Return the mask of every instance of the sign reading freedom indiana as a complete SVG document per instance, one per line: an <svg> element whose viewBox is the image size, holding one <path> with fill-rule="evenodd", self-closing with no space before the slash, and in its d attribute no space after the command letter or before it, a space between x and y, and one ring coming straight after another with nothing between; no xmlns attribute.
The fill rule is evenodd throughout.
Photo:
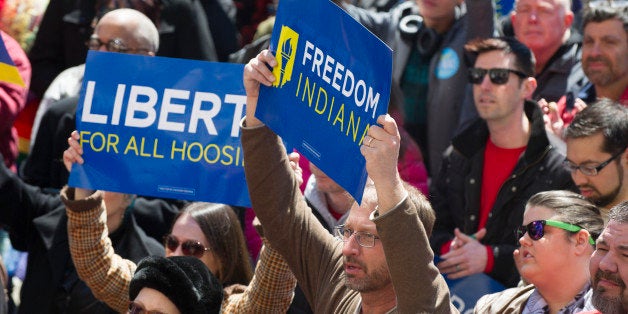
<svg viewBox="0 0 628 314"><path fill-rule="evenodd" d="M335 4L327 0L280 0L273 31L270 48L275 54L278 64L274 69L275 81L272 87L261 86L259 101L256 115L286 142L301 153L346 190L360 203L367 178L364 159L359 149L370 126L376 124L377 116L387 113L392 73L392 50Z"/></svg>
<svg viewBox="0 0 628 314"><path fill-rule="evenodd" d="M71 186L160 197L217 202L241 206L250 206L243 166L243 155L240 144L239 122L244 114L246 98L242 81L243 65L90 51L88 57L76 118L85 164L73 166L69 181Z"/></svg>

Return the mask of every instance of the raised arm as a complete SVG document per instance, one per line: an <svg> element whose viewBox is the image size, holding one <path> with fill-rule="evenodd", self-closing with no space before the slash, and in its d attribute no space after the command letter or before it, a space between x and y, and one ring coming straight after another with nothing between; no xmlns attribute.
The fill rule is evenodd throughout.
<svg viewBox="0 0 628 314"><path fill-rule="evenodd" d="M246 288L243 293L230 296L223 304L223 314L252 313L285 313L288 309L292 301L297 281L284 258L277 251L273 249L265 238L264 239L264 244L260 253L260 257L258 262L252 279ZM299 153L293 153L289 155L291 167L296 174L299 186L303 183L302 170L299 166ZM264 232L257 218L253 223L259 234L263 237Z"/></svg>
<svg viewBox="0 0 628 314"><path fill-rule="evenodd" d="M370 127L361 147L360 150L366 161L366 168L369 176L373 181L377 192L378 202L378 211L382 215L398 205L407 195L400 176L397 169L397 165L400 145L400 135L396 123L392 117L388 115L382 115L378 117L377 123L382 126L374 125Z"/></svg>
<svg viewBox="0 0 628 314"><path fill-rule="evenodd" d="M132 261L124 259L115 253L109 235L107 227L107 217L103 197L103 192L99 191L94 192L86 189L65 187L61 192L61 196L66 206L66 211L68 218L68 238L71 255L79 277L88 285L95 297L104 302L119 313L128 311L129 295L129 285L137 266ZM78 133L74 131L68 141L70 146L64 153L64 163L69 170L73 163L83 163L82 150L78 142Z"/></svg>
<svg viewBox="0 0 628 314"><path fill-rule="evenodd" d="M372 215L383 246L387 263L397 298L397 312L402 313L458 313L450 301L448 287L433 262L433 253L429 246L428 233L432 228L434 214L428 200L413 187L405 187L398 173L396 165L399 148L400 137L395 120L386 114L378 117L378 126L371 126L360 150L365 157L367 171L375 186L378 198L378 209ZM417 289L418 282L421 288Z"/></svg>
<svg viewBox="0 0 628 314"><path fill-rule="evenodd" d="M271 247L265 242L260 254L260 258L256 267L254 275L248 286L242 294L234 295L223 303L223 314L250 313L285 313L288 309L292 301L296 284L296 279L290 270L288 265L278 252Z"/></svg>
<svg viewBox="0 0 628 314"><path fill-rule="evenodd" d="M260 84L270 86L274 78L270 69L277 64L271 52L265 50L247 64L244 71L244 83L247 95L247 108L245 120L243 120L241 141L244 154L246 179L253 208L264 228L266 237L273 247L286 259L312 307L315 312L326 313L335 312L339 297L346 291L342 289L325 289L330 282L339 278L342 267L341 242L337 241L320 223L312 213L300 191L298 179L291 167L289 157L279 137L255 117Z"/></svg>

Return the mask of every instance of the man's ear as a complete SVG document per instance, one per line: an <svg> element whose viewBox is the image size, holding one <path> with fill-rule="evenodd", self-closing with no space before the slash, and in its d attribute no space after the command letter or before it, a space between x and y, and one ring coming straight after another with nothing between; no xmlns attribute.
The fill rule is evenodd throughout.
<svg viewBox="0 0 628 314"><path fill-rule="evenodd" d="M568 29L572 26L574 18L574 13L570 10L565 14L564 19L564 21L566 29Z"/></svg>
<svg viewBox="0 0 628 314"><path fill-rule="evenodd" d="M533 94L537 87L537 82L535 78L533 77L529 77L524 79L523 85L525 95L525 99L531 99Z"/></svg>
<svg viewBox="0 0 628 314"><path fill-rule="evenodd" d="M623 167L625 171L628 170L628 147L626 147L623 152L621 156L619 157L620 159L620 163Z"/></svg>

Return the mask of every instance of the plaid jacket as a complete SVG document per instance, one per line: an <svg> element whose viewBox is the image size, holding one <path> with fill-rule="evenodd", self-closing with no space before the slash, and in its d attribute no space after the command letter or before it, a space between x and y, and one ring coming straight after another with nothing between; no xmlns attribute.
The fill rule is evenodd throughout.
<svg viewBox="0 0 628 314"><path fill-rule="evenodd" d="M129 285L137 265L131 261L122 258L113 251L106 224L106 213L103 201L103 194L99 191L84 200L72 200L74 193L73 188L65 187L62 192L62 198L66 205L66 210L68 217L68 231L70 250L77 272L92 290L93 294L118 312L126 313L129 302ZM222 313L285 313L291 303L296 280L283 258L269 246L265 246L262 250L258 264L253 278L247 287L240 293L229 295L223 302Z"/></svg>

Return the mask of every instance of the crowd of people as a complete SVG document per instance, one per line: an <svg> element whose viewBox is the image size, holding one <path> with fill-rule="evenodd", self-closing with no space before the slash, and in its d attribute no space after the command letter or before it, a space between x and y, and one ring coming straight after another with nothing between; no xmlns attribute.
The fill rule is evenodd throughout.
<svg viewBox="0 0 628 314"><path fill-rule="evenodd" d="M618 0L514 0L511 14L498 17L494 0L398 0L378 1L332 0L394 51L389 111L369 128L359 147L369 175L361 203L314 164L297 152L287 151L280 137L256 117L260 85L272 86L277 59L268 46L278 1L264 0L50 0L27 46L1 30L3 43L25 85L0 81L0 222L14 249L28 254L23 277L8 272L0 259L0 313L456 313L460 311L450 291L452 282L482 275L504 288L476 299L474 313L628 313L628 68L628 4ZM212 61L246 63L242 77L246 94L246 113L239 126L251 208L86 189L67 185L72 164L86 164L75 118L89 50ZM16 119L33 104L28 156L21 161Z"/></svg>

